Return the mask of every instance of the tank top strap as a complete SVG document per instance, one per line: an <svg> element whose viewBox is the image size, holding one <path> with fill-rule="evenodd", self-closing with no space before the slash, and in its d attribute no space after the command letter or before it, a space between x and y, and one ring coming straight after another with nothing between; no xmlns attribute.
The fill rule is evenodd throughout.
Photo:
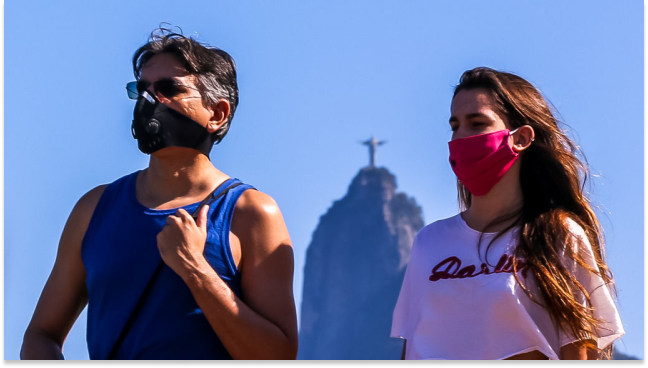
<svg viewBox="0 0 648 368"><path fill-rule="evenodd" d="M94 231L95 228L106 221L110 221L111 217L108 209L118 202L126 211L132 210L131 201L124 201L124 198L128 198L132 195L134 199L134 194L129 193L131 186L136 179L138 174L141 171L135 171L116 180L108 184L103 191L92 214L86 233ZM82 256L85 250L85 241L82 244Z"/></svg>
<svg viewBox="0 0 648 368"><path fill-rule="evenodd" d="M229 239L229 235L231 230L231 225L237 201L247 189L257 189L251 185L247 184L236 178L230 178L220 186L214 194L214 197L233 185L239 184L232 188L224 195L210 205L209 215L212 229L222 245L222 257L226 260L227 268L229 268L229 275L220 275L221 277L226 278L230 275L234 276L238 276L238 271L231 252L231 247ZM212 252L207 248L206 256L209 262L210 257L207 255ZM239 284L235 281L233 289ZM239 290L233 290L237 295Z"/></svg>

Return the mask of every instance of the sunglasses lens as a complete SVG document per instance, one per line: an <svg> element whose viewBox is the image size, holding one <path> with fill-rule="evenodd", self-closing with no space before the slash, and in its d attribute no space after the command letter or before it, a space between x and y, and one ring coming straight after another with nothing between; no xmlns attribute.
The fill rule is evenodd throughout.
<svg viewBox="0 0 648 368"><path fill-rule="evenodd" d="M181 93L180 88L174 80L165 79L157 81L154 84L155 91L167 98L172 98Z"/></svg>
<svg viewBox="0 0 648 368"><path fill-rule="evenodd" d="M190 87L186 87L179 84L174 79L162 79L153 83L153 90L166 98L172 98L183 92L184 88L192 88ZM126 84L127 93L130 99L138 99L141 94L149 88L150 84L147 82L139 80L141 81L133 81Z"/></svg>
<svg viewBox="0 0 648 368"><path fill-rule="evenodd" d="M128 96L131 99L137 99L139 94L138 91L137 86L137 82L133 81L126 84L126 88Z"/></svg>

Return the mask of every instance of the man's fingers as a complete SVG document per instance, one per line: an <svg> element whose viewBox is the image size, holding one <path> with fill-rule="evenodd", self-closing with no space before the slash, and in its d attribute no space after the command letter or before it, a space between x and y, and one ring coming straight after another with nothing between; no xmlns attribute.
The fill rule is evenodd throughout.
<svg viewBox="0 0 648 368"><path fill-rule="evenodd" d="M174 215L169 215L166 219L166 224L169 225L176 224L180 221L181 221L179 217Z"/></svg>
<svg viewBox="0 0 648 368"><path fill-rule="evenodd" d="M204 205L200 210L196 223L196 224L199 228L203 229L206 227L207 219L207 215L209 210L209 206L208 205Z"/></svg>
<svg viewBox="0 0 648 368"><path fill-rule="evenodd" d="M193 220L192 216L184 209L183 208L179 208L176 212L175 215L184 221L188 221L191 218Z"/></svg>

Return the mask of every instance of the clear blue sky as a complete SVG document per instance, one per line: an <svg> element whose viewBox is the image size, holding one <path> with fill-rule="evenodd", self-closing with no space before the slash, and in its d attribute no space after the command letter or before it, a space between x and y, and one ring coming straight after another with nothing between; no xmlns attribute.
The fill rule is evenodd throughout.
<svg viewBox="0 0 648 368"><path fill-rule="evenodd" d="M292 237L295 251L295 299L300 308L305 252L320 216L345 193L350 180L368 161L367 148L357 143L373 135L389 142L378 150L378 163L396 175L399 189L414 197L422 207L426 224L457 213L455 179L447 160L449 106L452 90L462 72L478 65L515 72L540 87L571 127L570 134L582 147L595 175L591 192L607 236L608 261L618 283L620 312L627 334L616 347L629 354L644 358L643 153L643 2L637 1L402 1L124 1L21 1L5 3L5 160L4 315L5 359L17 359L23 334L54 261L59 238L68 215L78 198L90 189L147 166L147 157L139 152L130 132L133 102L127 99L124 84L133 79L130 60L134 51L163 20L182 27L184 33L230 52L238 65L240 104L228 135L211 153L215 166L273 196L280 205ZM84 312L68 337L64 351L68 359L87 359Z"/></svg>

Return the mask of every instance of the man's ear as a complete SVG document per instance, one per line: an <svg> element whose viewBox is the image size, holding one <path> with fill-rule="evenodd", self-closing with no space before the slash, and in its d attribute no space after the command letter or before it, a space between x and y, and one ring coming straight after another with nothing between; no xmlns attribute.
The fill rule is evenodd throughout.
<svg viewBox="0 0 648 368"><path fill-rule="evenodd" d="M535 133L533 128L528 125L524 125L519 128L514 134L512 134L513 139L513 143L512 147L513 151L518 152L518 153L525 150L532 144L535 139Z"/></svg>
<svg viewBox="0 0 648 368"><path fill-rule="evenodd" d="M212 115L206 128L210 134L211 133L216 132L227 120L230 114L230 102L224 99L220 99L215 103L211 107Z"/></svg>

